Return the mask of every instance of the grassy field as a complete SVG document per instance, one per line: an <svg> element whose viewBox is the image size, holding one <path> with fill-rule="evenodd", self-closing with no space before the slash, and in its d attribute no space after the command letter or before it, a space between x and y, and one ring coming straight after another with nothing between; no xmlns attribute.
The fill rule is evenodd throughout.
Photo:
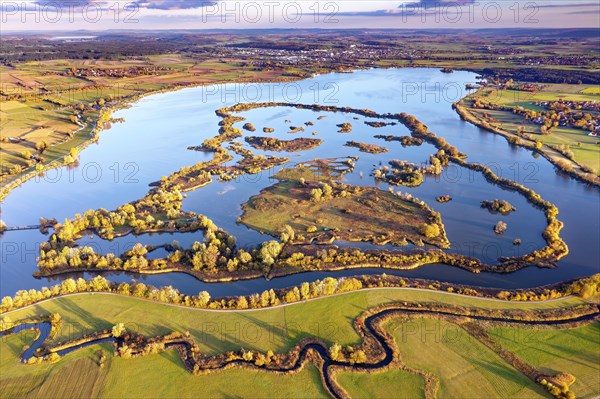
<svg viewBox="0 0 600 399"><path fill-rule="evenodd" d="M20 363L20 353L24 346L30 344L35 336L32 331L28 331L2 338L0 342L0 397L5 398L29 397L36 398L80 398L97 396L106 376L106 369L101 369L96 362L98 358L96 351L100 350L101 346L91 347L74 352L66 357L64 362L34 366L30 366ZM106 354L110 352L110 346L106 344L102 346ZM65 381L70 381L66 385Z"/></svg>
<svg viewBox="0 0 600 399"><path fill-rule="evenodd" d="M178 353L174 350L140 359L127 360L113 356L112 346L105 344L87 348L67 355L60 362L50 365L30 366L19 364L19 356L22 345L29 343L34 336L30 332L4 338L0 344L0 397L55 398L86 398L99 397L106 398L129 397L160 398L194 398L199 396L207 398L240 397L250 397L323 398L328 396L322 385L318 371L314 366L308 366L299 373L285 376L250 370L232 369L206 376L195 376L185 371ZM107 358L103 369L97 364L102 352Z"/></svg>
<svg viewBox="0 0 600 399"><path fill-rule="evenodd" d="M567 330L539 330L512 328L492 328L489 333L504 347L512 351L529 363L547 373L552 374L566 371L576 376L576 382L571 386L571 390L580 398L595 398L600 392L600 324L596 323L584 327Z"/></svg>
<svg viewBox="0 0 600 399"><path fill-rule="evenodd" d="M111 327L118 322L125 322L127 327L145 335L154 336L176 331L189 331L204 352L214 354L232 350L240 350L243 344L245 349L280 352L286 351L302 338L314 335L328 343L355 344L361 341L350 322L369 308L385 303L397 301L432 302L445 302L461 306L480 307L488 309L539 309L568 308L582 303L581 299L574 297L540 304L523 302L494 302L465 296L451 295L433 291L419 291L403 289L377 289L356 292L273 309L239 312L211 312L203 310L178 308L157 303L151 303L134 298L99 294L89 294L60 298L9 314L13 322L33 315L59 313L63 316L66 326L55 339L59 341L76 337L84 333Z"/></svg>
<svg viewBox="0 0 600 399"><path fill-rule="evenodd" d="M442 320L416 318L400 323L391 323L389 327L398 344L402 361L410 367L425 370L437 376L440 381L438 398L524 398L547 397L543 389L512 367L497 355L474 338L458 325Z"/></svg>
<svg viewBox="0 0 600 399"><path fill-rule="evenodd" d="M484 118L483 114L488 114L494 120L494 125L514 133L521 127L536 139L548 145L569 145L575 156L576 161L593 168L596 172L600 172L600 154L599 137L588 136L588 132L577 128L558 126L552 129L552 133L548 135L540 135L540 125L531 123L521 116L507 111L476 109L470 108L471 112L479 118ZM532 92L508 89L502 90L486 90L480 93L483 100L499 105L513 107L520 106L527 109L538 111L543 109L534 102L563 100L582 101L600 101L600 94L597 86L587 85L547 84L540 91Z"/></svg>
<svg viewBox="0 0 600 399"><path fill-rule="evenodd" d="M557 301L538 303L489 301L439 292L402 289L375 289L356 292L273 309L239 312L211 312L203 310L183 309L133 298L95 293L61 298L8 314L14 322L30 316L59 312L65 323L55 339L59 341L75 338L85 333L110 327L119 322L124 322L127 328L149 336L161 335L173 331L189 331L205 353L212 354L241 349L281 352L286 351L303 337L315 336L330 344L336 341L343 345L357 344L360 340L351 322L365 310L379 304L398 301L425 302L440 302L491 309L545 309L568 308L582 304L582 299L571 297ZM323 397L324 393L316 369L309 367L299 374L291 376L278 376L251 371L234 369L207 377L194 377L185 372L176 352L170 352L135 360L113 359L109 345L102 346L108 359L104 368L97 367L99 345L68 354L60 362L51 365L29 366L19 364L19 352L34 338L31 332L7 337L0 342L0 397L118 397L135 393L142 397L184 397L197 395L200 391L204 397L228 397L249 396ZM399 327L394 332L402 353L402 359L408 366L430 370L444 380L440 397L468 397L473 394L472 379L482 379L486 397L509 397L538 396L540 392L533 384L476 341L440 342L422 340L418 334L403 336ZM386 397L385 392L405 392L407 397L421 397L423 379L395 370L372 374L340 374L340 384L356 397ZM428 331L435 326L428 324ZM68 379L72 385L64 384Z"/></svg>
<svg viewBox="0 0 600 399"><path fill-rule="evenodd" d="M394 369L385 371L372 373L339 372L336 376L336 380L341 387L354 399L365 398L388 398L392 397L417 399L424 398L424 384L421 376L415 375L399 369Z"/></svg>

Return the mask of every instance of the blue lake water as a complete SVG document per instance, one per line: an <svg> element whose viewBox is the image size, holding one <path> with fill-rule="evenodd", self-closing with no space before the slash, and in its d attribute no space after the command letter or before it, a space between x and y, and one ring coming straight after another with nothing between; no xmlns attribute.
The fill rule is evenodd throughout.
<svg viewBox="0 0 600 399"><path fill-rule="evenodd" d="M435 69L389 69L358 71L352 74L330 74L288 84L227 85L193 88L146 97L113 116L126 119L100 135L100 141L82 151L78 168L51 170L44 177L31 180L16 189L3 201L1 218L9 225L36 224L40 216L62 220L91 209L113 209L127 202L143 197L149 189L148 184L184 166L210 159L212 154L186 150L217 134L219 118L214 110L240 102L264 102L269 101L367 108L379 113L409 112L428 125L430 129L469 156L468 160L488 165L501 176L519 181L557 205L565 227L561 233L571 251L554 269L530 268L504 275L490 273L474 274L444 265L432 265L409 271L384 271L389 274L435 279L475 285L511 288L539 286L600 272L600 192L556 173L554 167L543 158L535 158L530 151L509 147L505 139L461 121L450 105L466 94L465 83L475 83L475 74L468 72L442 73ZM418 188L394 187L395 191L410 192L441 213L453 251L478 257L493 264L499 256L519 255L543 246L544 215L518 194L487 183L480 174L451 165L440 177L430 177ZM347 184L375 185L370 174L374 167L394 159L423 163L435 149L430 145L403 148L398 142L386 142L372 137L378 134L408 135L408 131L401 125L373 128L363 123L366 119L352 114L317 112L286 107L250 110L239 114L257 127L257 132L245 134L283 138L312 137L324 139L324 144L312 150L298 153L253 152L288 156L292 164L318 158L359 156L354 172L345 176ZM258 175L244 176L233 182L216 182L186 195L183 209L208 215L220 227L235 235L240 246L251 246L270 238L236 223L243 203L272 183L277 168ZM36 230L7 232L1 239L0 296L13 294L18 290L50 285L67 276L41 280L33 278L39 244L48 238ZM214 296L253 292L273 287L281 287L325 277L383 272L379 269L357 269L338 272L312 272L268 281L264 279L209 285L182 273L146 276L137 276L123 273L105 275L116 282L137 278L154 285L172 285L187 293L207 290ZM98 245L100 252L123 252L138 242L151 245L171 244L174 239L187 246L202 239L201 233L124 236L112 242L84 236L80 244ZM495 198L506 199L518 209L508 216L494 215L479 207L480 201ZM377 155L364 153L342 145L349 140L378 144L389 149L388 153ZM499 219L508 223L508 230L504 236L496 236L491 228ZM288 134L290 125L299 126L308 121L314 122L301 133ZM339 133L336 123L351 122L354 128L350 134ZM449 193L454 199L446 204L436 203L435 197ZM262 127L275 127L275 133L263 134ZM522 246L511 245L515 237L522 239ZM167 252L161 249L152 256L164 256ZM387 191L388 185L379 183L378 187Z"/></svg>

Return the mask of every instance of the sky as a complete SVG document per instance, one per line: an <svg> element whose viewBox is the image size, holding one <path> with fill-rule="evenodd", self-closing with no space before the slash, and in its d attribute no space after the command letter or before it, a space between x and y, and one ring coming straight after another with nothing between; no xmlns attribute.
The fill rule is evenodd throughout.
<svg viewBox="0 0 600 399"><path fill-rule="evenodd" d="M123 0L0 0L0 32L19 31L74 31L81 30L100 31L110 29L250 29L295 28L345 29L349 28L426 29L535 28L600 28L600 0L384 0L344 0L340 1L318 0L279 1L275 0Z"/></svg>

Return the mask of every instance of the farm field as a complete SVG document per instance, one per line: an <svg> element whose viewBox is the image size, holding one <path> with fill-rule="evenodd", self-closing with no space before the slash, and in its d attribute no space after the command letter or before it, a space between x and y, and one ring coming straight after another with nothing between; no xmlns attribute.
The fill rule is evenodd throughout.
<svg viewBox="0 0 600 399"><path fill-rule="evenodd" d="M526 361L546 372L558 372L567 370L577 378L571 389L581 398L594 398L600 391L600 381L596 378L600 373L600 329L598 322L587 326L563 331L547 330L535 330L519 328L490 328L491 335L506 348L512 351Z"/></svg>
<svg viewBox="0 0 600 399"><path fill-rule="evenodd" d="M419 399L424 397L422 376L414 375L402 370L394 369L372 373L344 372L338 372L336 376L336 380L351 397L356 399L363 398L386 398L392 393L398 397Z"/></svg>
<svg viewBox="0 0 600 399"><path fill-rule="evenodd" d="M495 398L522 398L545 397L545 393L541 388L501 359L496 354L479 342L458 325L442 320L422 318L412 318L407 321L389 325L388 330L392 333L398 345L402 361L408 366L430 372L439 378L440 383L438 397L443 398L474 398L478 397Z"/></svg>

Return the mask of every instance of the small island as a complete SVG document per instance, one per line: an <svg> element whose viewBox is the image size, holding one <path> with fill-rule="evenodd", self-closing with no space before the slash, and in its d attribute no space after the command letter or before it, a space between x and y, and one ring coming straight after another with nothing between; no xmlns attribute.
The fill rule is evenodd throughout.
<svg viewBox="0 0 600 399"><path fill-rule="evenodd" d="M290 131L287 133L292 134L294 134L302 132L306 131L305 130L304 126L290 126Z"/></svg>
<svg viewBox="0 0 600 399"><path fill-rule="evenodd" d="M503 235L505 232L507 228L507 224L505 222L501 221L499 221L494 227L494 232L498 235Z"/></svg>
<svg viewBox="0 0 600 399"><path fill-rule="evenodd" d="M291 140L283 140L272 137L264 137L250 136L245 138L245 141L253 147L257 149L268 151L277 151L296 152L308 150L318 147L324 141L320 139L304 138L299 138Z"/></svg>
<svg viewBox="0 0 600 399"><path fill-rule="evenodd" d="M243 125L243 129L248 131L252 132L256 131L256 129L252 123L247 123Z"/></svg>
<svg viewBox="0 0 600 399"><path fill-rule="evenodd" d="M401 185L409 187L416 187L421 185L423 181L423 174L417 165L411 162L395 160L391 162L392 168L385 166L374 171L374 176L376 180L384 181L389 184L399 186Z"/></svg>
<svg viewBox="0 0 600 399"><path fill-rule="evenodd" d="M396 141L400 142L403 147L412 146L419 146L423 144L423 139L411 136L404 136L384 135L377 135L373 137L378 139L382 139L388 142Z"/></svg>
<svg viewBox="0 0 600 399"><path fill-rule="evenodd" d="M453 199L452 198L450 195L441 195L443 196L436 197L436 201L440 203L444 203L449 202Z"/></svg>
<svg viewBox="0 0 600 399"><path fill-rule="evenodd" d="M495 199L491 201L481 201L481 207L488 209L492 213L500 213L504 215L507 215L517 210L508 201Z"/></svg>
<svg viewBox="0 0 600 399"><path fill-rule="evenodd" d="M353 141L348 141L344 146L357 148L362 152L374 154L378 154L388 152L388 149L384 147L379 146L372 144L365 143Z"/></svg>
<svg viewBox="0 0 600 399"><path fill-rule="evenodd" d="M337 131L340 133L350 133L352 130L352 124L350 123L342 123L337 125L335 125L341 129Z"/></svg>
<svg viewBox="0 0 600 399"><path fill-rule="evenodd" d="M377 128L381 128L387 126L394 126L398 123L394 122L390 122L374 121L365 121L364 123L369 126L372 127Z"/></svg>

